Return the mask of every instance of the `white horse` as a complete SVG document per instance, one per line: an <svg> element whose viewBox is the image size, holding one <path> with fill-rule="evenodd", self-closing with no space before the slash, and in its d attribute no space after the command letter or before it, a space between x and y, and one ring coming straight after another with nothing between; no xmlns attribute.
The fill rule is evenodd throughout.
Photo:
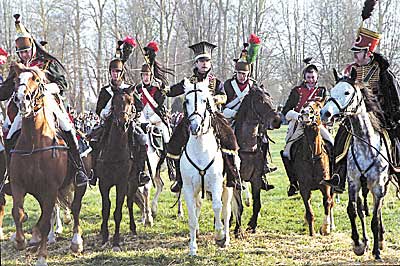
<svg viewBox="0 0 400 266"><path fill-rule="evenodd" d="M321 110L321 119L328 121L337 116L343 116L347 123L343 123L350 135L350 147L347 153L347 175L349 191L348 190L349 199L347 212L350 220L352 229L353 249L356 255L362 256L368 248L368 240L366 231L365 218L361 199L359 194L362 187L367 187L372 194L373 198L373 217L371 223L371 227L374 238L374 243L372 252L376 260L380 260L380 251L383 247L383 240L384 229L382 221L382 211L383 199L387 191L387 187L389 180L389 172L388 151L391 147L386 147L384 138L374 125L375 117L367 111L365 100L369 95L368 88L362 88L362 84L355 83L356 72L352 71L351 78L340 79L331 92L331 97ZM358 213L362 226L363 240L360 241L355 220Z"/></svg>
<svg viewBox="0 0 400 266"><path fill-rule="evenodd" d="M208 108L214 104L209 92L208 84L196 83L196 87L193 88L193 84L185 84L185 111L190 124L190 136L180 160L180 166L183 184L183 191L188 211L190 235L189 255L195 256L197 252L196 234L199 229L199 218L202 200L205 191L211 192L212 196L212 206L214 213L215 239L217 244L222 247L228 246L230 241L229 232L229 224L231 213L232 188L228 188L223 185L223 163L222 154L214 135L214 131L212 126L211 113ZM223 216L224 225L221 220L221 212Z"/></svg>

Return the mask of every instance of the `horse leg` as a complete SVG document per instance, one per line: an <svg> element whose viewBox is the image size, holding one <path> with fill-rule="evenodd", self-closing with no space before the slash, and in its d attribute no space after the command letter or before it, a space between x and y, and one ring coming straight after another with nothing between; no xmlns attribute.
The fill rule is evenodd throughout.
<svg viewBox="0 0 400 266"><path fill-rule="evenodd" d="M241 222L243 211L243 207L241 195L241 191L237 190L238 189L233 189L233 193L232 202L231 207L232 205L232 212L234 216L235 220L235 225L234 232L235 238L243 238L243 234L241 226Z"/></svg>
<svg viewBox="0 0 400 266"><path fill-rule="evenodd" d="M231 215L232 211L231 204L233 193L233 188L231 187L224 187L223 193L222 196L222 204L223 202L222 211L222 216L224 221L225 241L224 246L226 247L230 245L230 238L229 229L230 225L229 223L231 219Z"/></svg>
<svg viewBox="0 0 400 266"><path fill-rule="evenodd" d="M21 250L25 249L26 245L26 241L23 230L22 225L23 220L25 215L23 207L24 202L25 192L23 189L18 186L12 185L12 189L13 193L12 192L13 204L12 213L14 221L16 228L16 232L14 240L13 238L14 246L17 250Z"/></svg>
<svg viewBox="0 0 400 266"><path fill-rule="evenodd" d="M3 240L4 240L3 225L3 221L5 213L5 203L6 205L5 194L2 192L0 192L0 241Z"/></svg>
<svg viewBox="0 0 400 266"><path fill-rule="evenodd" d="M38 254L38 258L36 266L43 265L47 265L46 260L48 255L47 246L47 237L49 233L51 224L50 223L51 217L55 204L57 196L55 192L52 191L50 187L48 193L46 197L40 196L36 197L41 207L42 213L37 225L37 227L40 231L40 236L41 238L39 246Z"/></svg>
<svg viewBox="0 0 400 266"><path fill-rule="evenodd" d="M305 218L307 222L309 229L309 235L311 236L315 236L314 225L314 216L312 208L310 201L311 201L311 191L301 186L301 183L300 185L300 193L302 197L305 208Z"/></svg>
<svg viewBox="0 0 400 266"><path fill-rule="evenodd" d="M156 187L156 191L151 205L152 216L154 219L157 215L158 207L158 201L164 185L161 179L160 174L160 169L157 169L156 173L154 176L154 182Z"/></svg>
<svg viewBox="0 0 400 266"><path fill-rule="evenodd" d="M365 215L364 210L364 206L363 204L360 196L358 196L357 201L357 213L360 219L362 228L363 237L363 241L365 244L365 248L368 249L368 238L366 228Z"/></svg>
<svg viewBox="0 0 400 266"><path fill-rule="evenodd" d="M117 185L116 190L116 205L113 216L114 216L115 226L115 232L113 238L113 245L112 249L115 253L121 251L120 244L120 225L122 218L122 208L127 190L127 185L124 181L124 183L120 184Z"/></svg>
<svg viewBox="0 0 400 266"><path fill-rule="evenodd" d="M190 236L189 251L189 255L192 256L196 256L197 252L196 231L198 227L198 221L196 213L196 199L193 193L194 193L192 187L188 187L184 186L183 187L184 196L188 212L188 217Z"/></svg>
<svg viewBox="0 0 400 266"><path fill-rule="evenodd" d="M135 183L131 181L128 187L127 200L127 204L129 215L130 225L130 229L133 236L135 236L137 235L136 226L134 219L133 204L136 197L137 197L136 193L138 189L137 181L136 183Z"/></svg>
<svg viewBox="0 0 400 266"><path fill-rule="evenodd" d="M59 214L59 208L57 203L53 209L50 219L50 229L49 233L47 237L48 244L52 244L56 242L55 232L54 230L54 226L56 222L57 216L57 211Z"/></svg>
<svg viewBox="0 0 400 266"><path fill-rule="evenodd" d="M354 186L350 182L349 184L349 193L348 191L349 199L347 210L348 216L350 220L352 230L353 250L355 254L359 256L363 255L365 251L365 247L364 243L360 243L359 239L359 235L357 229L356 220L355 222L357 215L357 205L356 198L358 193L357 192Z"/></svg>
<svg viewBox="0 0 400 266"><path fill-rule="evenodd" d="M177 210L178 218L183 218L183 208L182 201L179 195L179 193L176 193L176 197L179 197L177 205L178 211Z"/></svg>
<svg viewBox="0 0 400 266"><path fill-rule="evenodd" d="M384 237L385 229L382 219L382 211L380 211L379 214L379 226L380 224L379 231L379 249L382 250L384 249Z"/></svg>
<svg viewBox="0 0 400 266"><path fill-rule="evenodd" d="M102 179L100 179L99 186L101 194L102 200L102 222L101 226L102 244L103 245L107 243L109 238L108 221L110 214L110 209L111 203L109 197L109 195L111 187L109 184L104 184Z"/></svg>
<svg viewBox="0 0 400 266"><path fill-rule="evenodd" d="M73 231L73 236L71 242L71 250L75 253L79 253L83 251L83 246L82 231L80 227L80 222L79 218L82 205L82 199L86 191L87 187L88 186L83 186L79 187L75 186L75 191L73 200L71 205L71 209L73 217L74 222Z"/></svg>
<svg viewBox="0 0 400 266"><path fill-rule="evenodd" d="M253 211L252 216L248 224L248 229L247 227L246 231L250 231L251 233L255 233L256 231L258 215L261 208L260 189L261 188L252 181L251 184L252 188L253 206Z"/></svg>
<svg viewBox="0 0 400 266"><path fill-rule="evenodd" d="M373 248L372 253L377 261L381 261L380 252L380 248L381 238L383 242L383 232L379 232L381 231L381 213L383 201L383 196L381 192L380 195L375 194L375 191L373 194L374 202L373 215L371 223L371 231L373 232L374 240Z"/></svg>
<svg viewBox="0 0 400 266"><path fill-rule="evenodd" d="M324 212L325 216L323 222L323 223L320 229L320 233L325 236L330 234L331 226L331 220L332 218L331 213L332 209L333 201L330 194L330 189L324 187L321 191L323 195L323 200Z"/></svg>
<svg viewBox="0 0 400 266"><path fill-rule="evenodd" d="M214 183L214 187L212 189L212 206L214 213L215 236L215 238L216 243L221 247L224 247L226 241L225 236L224 227L221 220L222 204L222 199L223 185L220 183L215 182L217 183ZM226 223L229 223L229 220L227 220Z"/></svg>
<svg viewBox="0 0 400 266"><path fill-rule="evenodd" d="M61 213L60 208L58 204L56 204L55 209L55 213L56 211L55 216L56 216L55 225L56 225L55 232L57 234L61 234L63 230L63 225L61 219Z"/></svg>
<svg viewBox="0 0 400 266"><path fill-rule="evenodd" d="M153 225L153 220L151 208L150 191L151 187L151 183L145 184L143 192L145 201L145 223L144 225L147 226L152 227Z"/></svg>

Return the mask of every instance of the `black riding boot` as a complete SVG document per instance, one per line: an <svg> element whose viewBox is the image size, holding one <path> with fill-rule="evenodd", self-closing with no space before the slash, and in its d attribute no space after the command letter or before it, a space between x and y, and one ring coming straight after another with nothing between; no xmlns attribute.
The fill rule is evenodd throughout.
<svg viewBox="0 0 400 266"><path fill-rule="evenodd" d="M227 176L227 181L226 186L229 187L235 187L236 189L241 190L242 188L240 175L237 167L236 167L234 155L225 153L224 155L223 153L224 166L225 172Z"/></svg>
<svg viewBox="0 0 400 266"><path fill-rule="evenodd" d="M151 179L149 175L145 172L145 166L146 162L147 154L146 146L144 145L139 144L138 157L136 160L138 165L139 172L137 176L138 180L138 186L140 187L146 185Z"/></svg>
<svg viewBox="0 0 400 266"><path fill-rule="evenodd" d="M69 151L72 158L74 162L74 166L76 167L75 182L78 187L87 185L88 181L88 177L87 177L84 165L79 153L79 148L77 139L75 134L73 130L69 131L63 131L65 135L65 142L66 140L68 147L69 145Z"/></svg>
<svg viewBox="0 0 400 266"><path fill-rule="evenodd" d="M178 159L174 159L174 161L176 172L176 179L175 183L171 186L171 192L178 193L181 189L183 184L180 169L180 160Z"/></svg>
<svg viewBox="0 0 400 266"><path fill-rule="evenodd" d="M262 185L261 184L261 189L266 190L264 191L268 191L275 188L274 185L270 185L267 180L266 178L261 177Z"/></svg>
<svg viewBox="0 0 400 266"><path fill-rule="evenodd" d="M294 195L298 193L299 191L299 187L298 180L292 168L292 164L288 157L283 156L283 151L280 152L280 153L288 178L289 178L290 186L287 193L289 197Z"/></svg>
<svg viewBox="0 0 400 266"><path fill-rule="evenodd" d="M332 187L335 193L341 194L345 191L347 171L347 162L346 158L345 158L340 161L340 162L335 164L334 170L334 174L332 175L331 179L327 180L322 180L320 183L324 185L327 185Z"/></svg>

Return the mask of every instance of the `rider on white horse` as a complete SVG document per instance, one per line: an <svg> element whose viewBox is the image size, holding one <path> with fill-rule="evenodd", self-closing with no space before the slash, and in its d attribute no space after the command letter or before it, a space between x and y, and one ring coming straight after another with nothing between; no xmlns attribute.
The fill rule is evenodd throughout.
<svg viewBox="0 0 400 266"><path fill-rule="evenodd" d="M361 27L358 33L357 39L350 50L354 53L354 62L346 67L344 71L344 76L349 76L353 68L357 72L356 82L362 82L367 89L374 95L373 105L384 114L384 117L380 117L382 123L388 132L392 142L393 152L397 158L391 158L393 164L399 168L400 160L400 86L398 81L394 75L389 69L389 61L382 55L374 51L379 43L381 35L365 28ZM346 179L346 156L348 148L347 139L351 137L348 133L347 124L341 124L335 137L335 143L334 154L335 158L334 173L331 180L324 180L322 183L333 186L336 193L342 193L345 191ZM396 176L400 187L400 174L397 168L397 173L393 172ZM395 170L392 166L391 170Z"/></svg>
<svg viewBox="0 0 400 266"><path fill-rule="evenodd" d="M288 197L295 195L299 191L298 179L292 165L291 150L292 145L303 136L303 128L298 122L298 120L301 116L301 111L306 104L311 101L317 101L323 103L327 97L327 92L326 88L318 85L318 67L314 64L309 64L309 59L304 62L308 64L303 71L303 76L304 80L301 85L293 88L285 105L283 108L282 112L289 123L286 139L286 144L284 149L281 153L283 163L290 182L290 186L288 190ZM333 147L334 141L328 130L321 124L320 129L322 138Z"/></svg>
<svg viewBox="0 0 400 266"><path fill-rule="evenodd" d="M65 69L58 60L43 49L43 47L34 40L20 21L20 14L15 14L15 24L17 33L17 37L15 41L16 51L22 64L29 67L37 67L46 73L46 77L50 83L45 84L46 93L53 96L54 103L52 106L54 115L56 116L60 129L62 130L74 161L77 173L75 177L76 185L83 186L87 184L88 178L86 175L82 160L79 153L79 147L75 129L73 124L64 108L61 98L59 97L68 86L63 73ZM15 146L22 124L22 118L15 104L12 100L14 94L16 73L13 67L10 70L8 78L2 84L0 88L0 101L9 100L7 106L7 120L8 124L3 125L8 132L5 141L5 146L8 154Z"/></svg>
<svg viewBox="0 0 400 266"><path fill-rule="evenodd" d="M204 41L188 47L194 51L195 67L193 71L194 73L190 78L186 78L179 83L172 86L165 94L169 97L175 97L184 94L187 87L200 88L208 88L210 95L210 112L212 110L213 122L212 123L223 152L224 164L225 171L227 174L227 187L234 187L236 184L239 188L240 180L239 173L235 164L234 155L237 154L238 147L235 135L229 123L217 109L211 107L215 105L217 107L226 102L226 95L223 87L223 83L210 73L211 69L211 56L212 50L217 46ZM177 182L173 186L171 189L172 192L179 192L182 185L182 181L180 173L179 159L183 148L187 142L189 137L188 130L188 120L185 116L178 125L172 135L168 147L167 145L168 157L175 160Z"/></svg>

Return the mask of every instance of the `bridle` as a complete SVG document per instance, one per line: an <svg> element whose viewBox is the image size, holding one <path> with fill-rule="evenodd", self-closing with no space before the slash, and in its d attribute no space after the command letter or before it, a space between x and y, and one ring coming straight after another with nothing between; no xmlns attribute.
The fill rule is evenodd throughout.
<svg viewBox="0 0 400 266"><path fill-rule="evenodd" d="M338 82L345 82L349 84L353 89L353 93L351 96L350 100L343 106L339 103L337 99L331 97L326 101L325 105L329 102L333 102L338 109L339 111L339 115L343 116L347 114L351 115L355 114L360 106L361 106L363 99L362 95L359 94L353 83L345 79L342 80ZM350 110L348 110L349 106L351 106L355 100L358 103Z"/></svg>
<svg viewBox="0 0 400 266"><path fill-rule="evenodd" d="M24 86L27 90L24 91L29 91L29 93L24 93L24 100L29 101L29 105L31 108L31 113L25 117L29 117L31 116L35 117L43 107L44 105L43 100L45 89L44 84L40 78L39 74L34 70L33 69L29 71L31 72L31 73L36 75L37 76L35 80L34 80L38 85L37 89L32 89L28 84L24 83L20 83L19 82L18 87ZM27 113L22 112L20 106L20 101L17 94L15 94L13 98L14 103L17 105L19 110L23 116L27 114Z"/></svg>
<svg viewBox="0 0 400 266"><path fill-rule="evenodd" d="M129 128L130 123L132 122L136 115L136 109L134 105L135 104L130 104L128 111L124 110L120 111L117 113L115 110L114 106L112 106L113 122L117 127L123 126L124 132L128 132L127 131ZM123 96L124 94L129 96L130 95L125 92L121 91L117 92L115 92L115 94L119 94ZM123 122L121 122L120 117L124 116L125 114L128 118Z"/></svg>
<svg viewBox="0 0 400 266"><path fill-rule="evenodd" d="M257 121L260 125L264 125L265 123L265 121L263 117L267 116L267 118L269 114L274 112L274 109L271 107L271 108L266 114L262 115L258 112L254 102L255 102L255 97L252 95L250 102L250 108L256 116L256 119ZM263 100L263 104L268 104L266 105L272 106L273 105L269 102ZM270 100L270 97L269 97L266 99ZM255 92L254 92L252 93L257 93Z"/></svg>
<svg viewBox="0 0 400 266"><path fill-rule="evenodd" d="M200 114L198 111L198 97L197 93L200 92L202 92L202 90L194 88L195 89L191 90L185 94L185 98L187 97L186 96L192 93L194 93L194 112L188 115L186 103L187 105L187 100L185 99L184 106L184 111L185 115L190 122L190 119L196 115L199 116L201 120L201 124L200 125L202 129L204 126L205 121L207 113L208 110L209 112L210 106L209 108L209 103L207 100L207 106L205 109L203 114Z"/></svg>

